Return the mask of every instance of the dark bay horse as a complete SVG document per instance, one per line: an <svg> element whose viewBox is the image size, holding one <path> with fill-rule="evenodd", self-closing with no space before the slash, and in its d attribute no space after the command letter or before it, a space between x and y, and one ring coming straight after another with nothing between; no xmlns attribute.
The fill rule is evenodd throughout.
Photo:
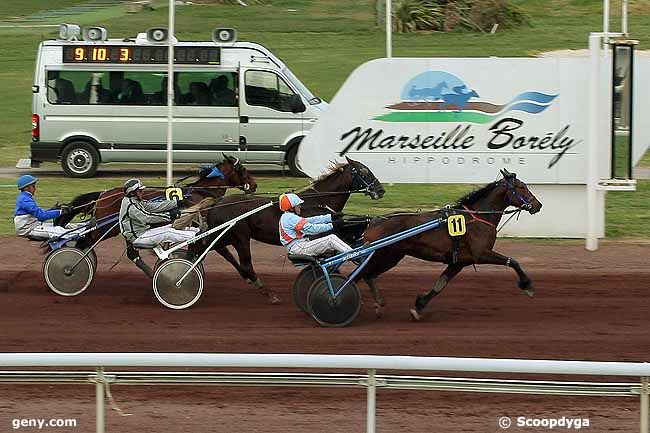
<svg viewBox="0 0 650 433"><path fill-rule="evenodd" d="M352 192L368 194L373 200L382 198L385 192L380 182L366 166L359 162L347 159L347 163L335 165L330 171L314 181L306 190L298 194L305 202L303 206L305 216L342 211ZM214 249L236 268L240 275L269 298L270 302L275 304L280 302L280 298L271 290L264 287L254 270L252 262L250 244L251 239L273 245L281 245L278 232L279 220L283 212L275 205L261 211L239 222L219 240ZM272 200L277 203L277 197L268 197L252 196L244 199L240 196L227 196L222 199L217 206L208 212L208 224L210 228L215 227ZM238 254L239 263L227 248L231 244Z"/></svg>
<svg viewBox="0 0 650 433"><path fill-rule="evenodd" d="M378 316L384 306L384 299L374 281L380 275L397 265L406 255L428 261L446 263L447 267L440 276L430 291L425 294L417 296L411 315L414 320L420 320L424 309L432 298L439 294L450 281L467 266L477 264L494 264L513 268L519 277L519 287L532 297L534 290L532 282L516 260L493 251L497 234L497 228L505 209L511 206L528 211L531 215L539 212L542 205L523 182L516 178L516 174L501 170L504 177L464 196L453 207L438 211L413 214L398 214L375 218L364 234L364 242L371 242L449 214L463 213L467 222L465 234L456 238L456 243L449 234L446 223L435 229L427 231L378 250L358 276L368 283L375 299Z"/></svg>
<svg viewBox="0 0 650 433"><path fill-rule="evenodd" d="M194 205L206 198L220 199L228 188L237 187L248 193L254 192L257 187L256 181L238 159L231 156L224 155L224 160L212 166L204 167L199 171L197 180L181 187L185 196L190 195L182 202L183 208ZM112 215L119 213L121 201L124 196L122 186L108 190L83 194L75 198L70 205L75 207L75 212L55 219L55 225L65 226L69 222L78 214L92 214L97 221ZM102 235L106 234L104 240L119 235L119 227L111 228L111 224L90 233L78 241L76 247L83 249L89 247L95 243ZM145 189L145 199L150 200L164 195L164 190L156 188ZM212 171L213 167L217 167L224 177L207 177Z"/></svg>

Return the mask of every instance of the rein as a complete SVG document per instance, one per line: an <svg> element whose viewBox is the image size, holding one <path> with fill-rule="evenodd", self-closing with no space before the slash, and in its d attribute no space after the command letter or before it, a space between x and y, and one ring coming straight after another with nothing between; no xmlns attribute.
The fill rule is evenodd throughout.
<svg viewBox="0 0 650 433"><path fill-rule="evenodd" d="M493 223L483 218L476 216L476 212L472 210L464 204L463 207L469 213L472 218L472 220L466 223L469 224L475 222L480 222L490 226L496 229L496 225Z"/></svg>
<svg viewBox="0 0 650 433"><path fill-rule="evenodd" d="M79 209L87 206L92 204L96 204L112 197L123 195L123 192L120 191L113 194L94 200L87 202L77 206L72 207L72 209ZM195 190L214 189L218 189L243 188L239 186L218 185L220 186L206 186L196 187ZM165 190L169 187L161 186L148 186L147 189L154 190ZM115 200L98 208L96 205L96 209L101 209L112 206L112 205L119 200ZM174 185L176 185L182 180L189 178L187 177L176 182ZM189 185L184 186L188 188L193 188L193 187ZM102 193L107 191L105 189ZM188 177L196 176L192 175Z"/></svg>
<svg viewBox="0 0 650 433"><path fill-rule="evenodd" d="M258 199L246 199L228 203L215 204L201 209L201 211L209 210L215 208L227 207L232 205L246 203L251 201L260 200L265 200L260 198ZM343 194L360 193L366 190L350 190L352 191L330 192L324 192L313 194L303 194L302 197L317 197L321 196ZM265 193L260 193L255 195L271 195L277 197L283 193L270 192ZM270 201L273 203L279 203L279 199ZM182 215L187 213L182 211Z"/></svg>

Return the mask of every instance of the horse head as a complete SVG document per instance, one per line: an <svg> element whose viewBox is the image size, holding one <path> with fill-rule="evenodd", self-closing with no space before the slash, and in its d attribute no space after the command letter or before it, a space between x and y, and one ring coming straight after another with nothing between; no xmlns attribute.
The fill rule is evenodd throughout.
<svg viewBox="0 0 650 433"><path fill-rule="evenodd" d="M537 199L524 182L517 178L516 173L512 173L505 169L500 170L500 171L504 178L500 181L507 190L505 197L508 205L527 210L530 214L534 214L540 211L542 207L541 202Z"/></svg>
<svg viewBox="0 0 650 433"><path fill-rule="evenodd" d="M223 172L226 179L231 185L240 187L246 194L254 193L257 188L257 184L252 175L248 171L238 158L222 153L224 160L216 166Z"/></svg>
<svg viewBox="0 0 650 433"><path fill-rule="evenodd" d="M360 162L349 159L351 158L346 157L348 164L345 166L344 171L349 178L351 185L351 189L355 191L362 191L374 200L381 199L385 193L385 189L381 183L370 169Z"/></svg>

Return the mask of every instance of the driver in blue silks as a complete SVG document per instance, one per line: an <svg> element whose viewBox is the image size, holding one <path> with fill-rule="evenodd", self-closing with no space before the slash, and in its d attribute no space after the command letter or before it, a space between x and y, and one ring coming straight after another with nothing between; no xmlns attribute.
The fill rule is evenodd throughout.
<svg viewBox="0 0 650 433"><path fill-rule="evenodd" d="M32 239L45 240L57 238L69 231L69 229L61 226L55 226L51 223L44 222L56 218L73 210L68 206L64 205L59 209L52 209L44 210L40 208L34 199L38 178L30 175L22 175L17 182L17 186L20 192L17 197L14 215L15 230L17 236L28 237Z"/></svg>

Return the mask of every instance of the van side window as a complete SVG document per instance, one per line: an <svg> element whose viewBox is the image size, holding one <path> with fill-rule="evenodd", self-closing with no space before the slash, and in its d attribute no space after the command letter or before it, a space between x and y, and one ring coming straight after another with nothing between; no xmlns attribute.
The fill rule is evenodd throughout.
<svg viewBox="0 0 650 433"><path fill-rule="evenodd" d="M274 73L268 71L250 70L245 73L245 89L246 101L248 105L267 107L276 110L286 112L291 111L291 104L294 93L284 80Z"/></svg>
<svg viewBox="0 0 650 433"><path fill-rule="evenodd" d="M162 71L93 71L47 71L47 91L48 101L52 104L107 105L163 106L167 104L167 73ZM233 72L179 72L174 75L174 105L183 105L233 107L237 107L237 74Z"/></svg>
<svg viewBox="0 0 650 433"><path fill-rule="evenodd" d="M177 97L177 105L235 107L237 106L237 96L236 92L237 74L233 72L224 72L220 73L210 72L180 72L175 75L180 97Z"/></svg>
<svg viewBox="0 0 650 433"><path fill-rule="evenodd" d="M84 78L77 73L73 73L62 71L48 71L46 84L48 101L53 104L77 104L79 93L84 85Z"/></svg>

